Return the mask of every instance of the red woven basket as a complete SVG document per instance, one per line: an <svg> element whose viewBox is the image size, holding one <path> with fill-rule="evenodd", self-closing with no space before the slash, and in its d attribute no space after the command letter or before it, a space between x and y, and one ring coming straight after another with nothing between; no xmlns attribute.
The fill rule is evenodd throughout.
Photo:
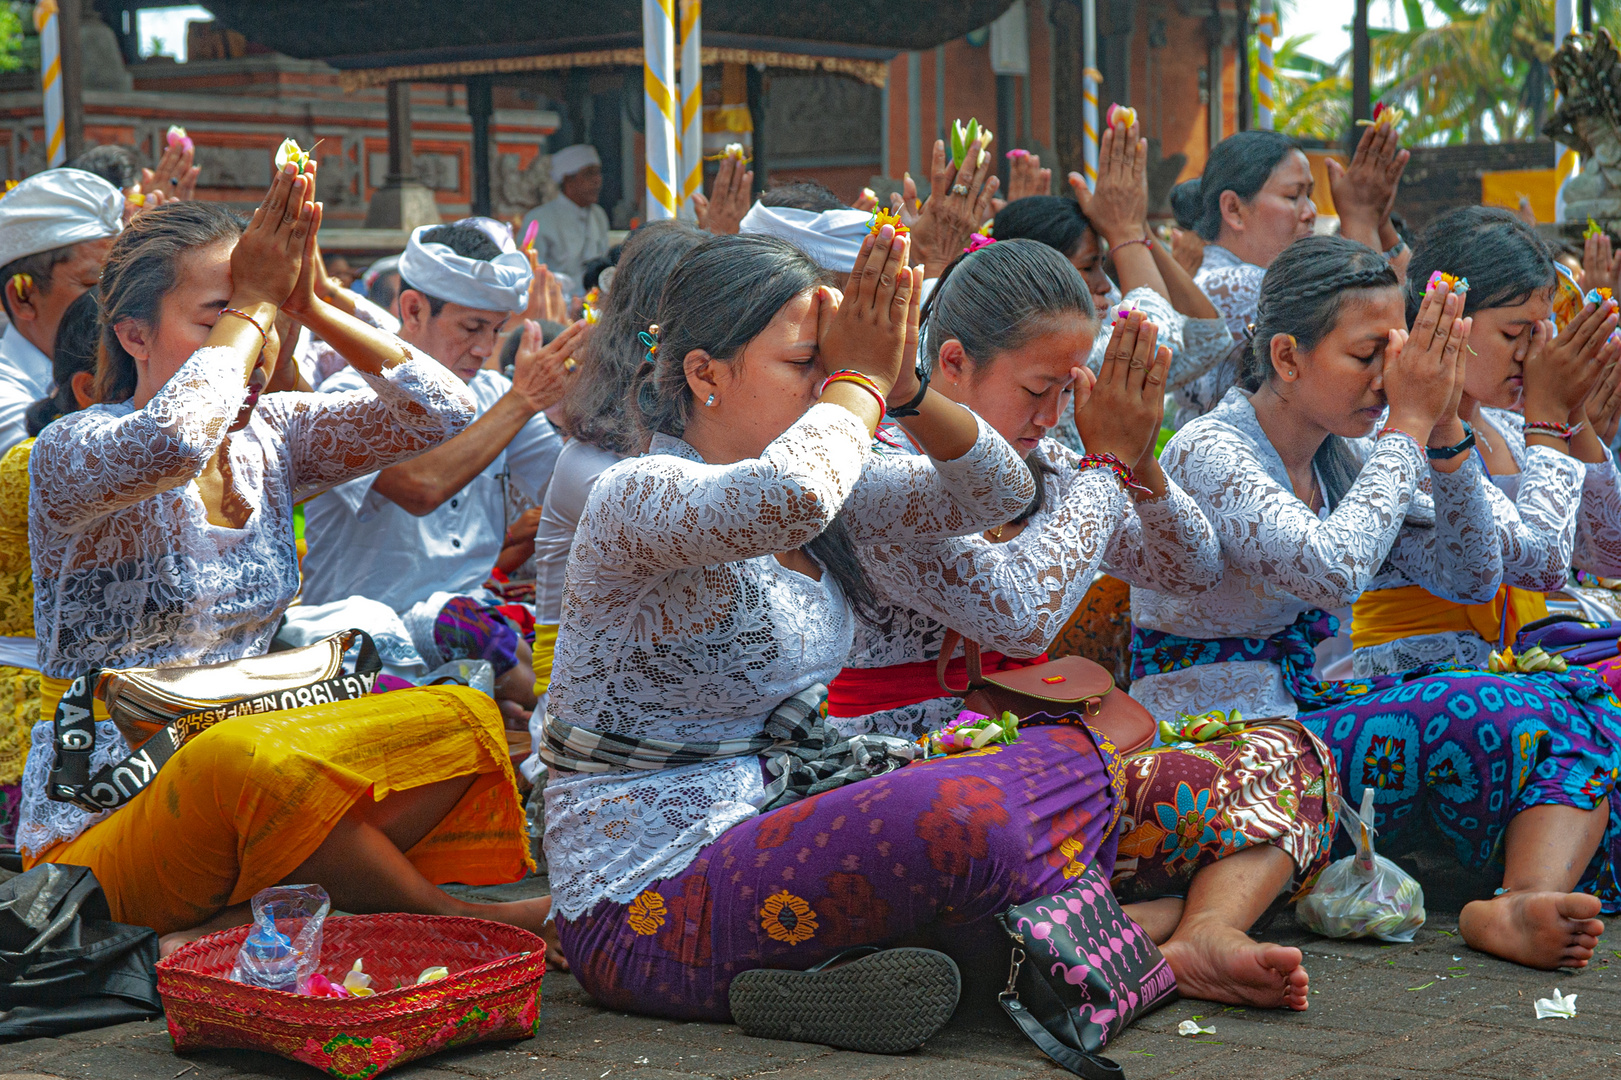
<svg viewBox="0 0 1621 1080"><path fill-rule="evenodd" d="M539 937L512 926L473 918L381 914L326 919L319 971L337 983L360 957L378 994L361 998L316 998L236 983L227 978L251 925L215 933L183 947L157 964L158 983L175 1049L240 1048L267 1051L314 1066L341 1080L364 1080L445 1048L476 1042L528 1038L538 1033L545 946ZM445 966L452 974L440 981L413 986L420 972L431 966Z"/></svg>

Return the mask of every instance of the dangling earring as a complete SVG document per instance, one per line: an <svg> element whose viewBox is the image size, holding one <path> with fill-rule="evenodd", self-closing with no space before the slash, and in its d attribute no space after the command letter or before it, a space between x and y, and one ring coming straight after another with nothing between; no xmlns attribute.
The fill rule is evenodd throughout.
<svg viewBox="0 0 1621 1080"><path fill-rule="evenodd" d="M707 398L704 405L712 407L716 404L716 396L712 393Z"/></svg>

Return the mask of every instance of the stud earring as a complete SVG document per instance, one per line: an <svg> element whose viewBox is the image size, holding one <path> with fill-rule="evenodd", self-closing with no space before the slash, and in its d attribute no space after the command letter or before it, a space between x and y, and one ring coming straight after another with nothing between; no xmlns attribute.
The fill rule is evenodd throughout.
<svg viewBox="0 0 1621 1080"><path fill-rule="evenodd" d="M707 398L704 405L712 407L716 404L716 396L712 393Z"/></svg>

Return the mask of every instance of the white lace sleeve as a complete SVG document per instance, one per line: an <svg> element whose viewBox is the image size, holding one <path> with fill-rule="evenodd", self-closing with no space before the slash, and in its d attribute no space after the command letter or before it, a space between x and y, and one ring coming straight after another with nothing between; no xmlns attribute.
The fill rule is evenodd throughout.
<svg viewBox="0 0 1621 1080"><path fill-rule="evenodd" d="M1118 520L1104 556L1103 570L1133 585L1186 597L1206 591L1220 581L1222 570L1221 548L1213 527L1186 492L1167 477L1167 496L1142 502L1127 499L1127 511ZM1063 471L1073 470L1080 457L1066 447L1049 442L1042 447L1051 462Z"/></svg>
<svg viewBox="0 0 1621 1080"><path fill-rule="evenodd" d="M1461 603L1490 602L1502 581L1507 549L1501 545L1501 526L1495 503L1510 504L1483 474L1473 458L1453 473L1424 469L1433 502L1433 526L1402 528L1388 559L1404 576L1439 596Z"/></svg>
<svg viewBox="0 0 1621 1080"><path fill-rule="evenodd" d="M1290 490L1271 477L1243 432L1214 425L1175 436L1163 454L1164 471L1187 490L1216 528L1226 561L1253 577L1263 578L1307 603L1329 609L1345 608L1359 596L1384 562L1401 529L1420 474L1429 468L1417 445L1409 438L1394 435L1381 438L1357 479L1331 515L1321 520Z"/></svg>
<svg viewBox="0 0 1621 1080"><path fill-rule="evenodd" d="M1576 531L1572 564L1575 568L1603 577L1621 577L1621 484L1613 453L1606 449L1606 461L1586 464Z"/></svg>
<svg viewBox="0 0 1621 1080"><path fill-rule="evenodd" d="M210 347L196 351L142 409L120 415L93 407L65 417L49 426L36 442L31 457L31 475L57 481L33 484L31 508L48 527L61 531L79 531L96 520L194 480L218 450L245 399L245 360L232 348Z"/></svg>
<svg viewBox="0 0 1621 1080"><path fill-rule="evenodd" d="M457 434L471 422L475 411L474 398L460 379L432 358L420 356L407 347L408 359L376 376L356 371L373 389L344 393L284 393L268 395L260 406L268 423L284 431L291 458L296 497L301 500L341 482L376 471L418 455Z"/></svg>
<svg viewBox="0 0 1621 1080"><path fill-rule="evenodd" d="M579 534L613 557L604 561L607 572L633 579L657 576L679 568L713 565L798 549L824 531L848 500L868 455L869 436L863 422L838 404L816 404L756 458L717 466L676 454L652 452L604 470L591 492Z"/></svg>
<svg viewBox="0 0 1621 1080"><path fill-rule="evenodd" d="M1024 512L1035 496L1035 486L1028 467L1009 443L976 414L979 436L968 452L948 462L922 456L868 455L861 477L844 509L851 537L857 544L877 544L887 540L959 536L1003 524Z"/></svg>
<svg viewBox="0 0 1621 1080"><path fill-rule="evenodd" d="M992 649L1016 656L1038 656L1061 630L1090 586L1118 523L1131 517L1128 498L1114 476L1098 468L1074 474L1053 511L1037 515L1020 535L1004 544L991 544L978 534L931 542L881 546L863 551L862 562L879 596L901 607L918 611Z"/></svg>
<svg viewBox="0 0 1621 1080"><path fill-rule="evenodd" d="M1502 554L1503 582L1514 587L1543 592L1558 590L1566 584L1576 542L1579 512L1582 506L1586 466L1572 456L1545 446L1527 447L1524 436L1523 415L1493 408L1485 418L1504 441L1521 471L1512 501L1493 484L1489 484Z"/></svg>

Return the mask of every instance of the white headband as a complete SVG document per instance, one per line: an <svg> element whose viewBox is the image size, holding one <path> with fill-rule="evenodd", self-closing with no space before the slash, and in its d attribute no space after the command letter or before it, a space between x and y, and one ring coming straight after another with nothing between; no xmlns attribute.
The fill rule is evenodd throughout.
<svg viewBox="0 0 1621 1080"><path fill-rule="evenodd" d="M472 259L457 254L445 244L421 241L425 232L440 226L422 226L414 230L399 263L399 272L406 285L435 298L486 311L519 312L527 306L532 271L527 256L518 252L506 252L491 260Z"/></svg>
<svg viewBox="0 0 1621 1080"><path fill-rule="evenodd" d="M869 212L851 209L831 210L820 213L785 207L768 207L757 201L740 222L739 232L746 234L762 234L775 236L796 246L822 268L843 273L851 272L862 244L870 231L872 216Z"/></svg>
<svg viewBox="0 0 1621 1080"><path fill-rule="evenodd" d="M0 267L23 257L117 235L121 231L124 196L115 186L93 173L73 168L54 168L38 173L24 180L0 199Z"/></svg>

